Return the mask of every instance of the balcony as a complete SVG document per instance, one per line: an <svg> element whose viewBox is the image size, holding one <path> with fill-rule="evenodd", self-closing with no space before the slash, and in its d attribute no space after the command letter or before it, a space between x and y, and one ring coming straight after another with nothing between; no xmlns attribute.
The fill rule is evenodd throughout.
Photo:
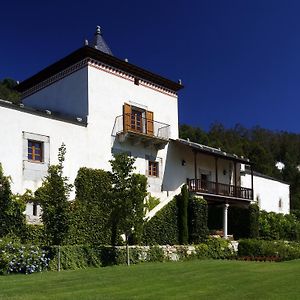
<svg viewBox="0 0 300 300"><path fill-rule="evenodd" d="M142 143L144 146L148 146L153 145L159 149L162 149L168 143L170 135L170 125L160 122L155 121L152 119L143 117L143 114L131 113L127 113L116 117L113 131L113 135L118 137L119 141L122 142L129 141L133 144L138 144Z"/></svg>
<svg viewBox="0 0 300 300"><path fill-rule="evenodd" d="M237 198L251 201L253 198L253 193L252 189L238 186L230 185L226 184L218 183L211 181L204 180L198 179L188 179L187 181L189 189L192 192L200 194L207 194L220 196L222 197Z"/></svg>

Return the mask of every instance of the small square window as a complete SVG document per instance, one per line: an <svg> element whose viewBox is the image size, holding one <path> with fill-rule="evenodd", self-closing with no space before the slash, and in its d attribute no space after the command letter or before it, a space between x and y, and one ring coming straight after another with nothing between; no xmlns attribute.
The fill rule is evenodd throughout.
<svg viewBox="0 0 300 300"><path fill-rule="evenodd" d="M28 140L28 160L36 162L43 162L43 142L36 141L30 140Z"/></svg>
<svg viewBox="0 0 300 300"><path fill-rule="evenodd" d="M134 78L134 83L135 85L139 85L139 79L138 78Z"/></svg>
<svg viewBox="0 0 300 300"><path fill-rule="evenodd" d="M37 216L38 214L37 210L38 208L37 203L33 203L33 216Z"/></svg>
<svg viewBox="0 0 300 300"><path fill-rule="evenodd" d="M159 175L159 163L155 161L148 161L148 174L149 176L158 177Z"/></svg>

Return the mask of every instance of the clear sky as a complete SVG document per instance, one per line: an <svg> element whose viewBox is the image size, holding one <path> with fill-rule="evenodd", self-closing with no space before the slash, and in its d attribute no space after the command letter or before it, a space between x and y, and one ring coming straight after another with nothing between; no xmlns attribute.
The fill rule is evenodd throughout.
<svg viewBox="0 0 300 300"><path fill-rule="evenodd" d="M112 1L91 0L79 1L46 1L1 1L0 20L0 79L8 77L21 81L82 46L84 38L92 38L96 25L102 26L104 38L116 56L121 59L126 58L132 63L173 80L182 79L185 88L179 93L179 121L206 129L215 121L222 122L227 128L239 123L247 127L258 125L265 128L300 133L300 1L286 0L234 0L190 0Z"/></svg>

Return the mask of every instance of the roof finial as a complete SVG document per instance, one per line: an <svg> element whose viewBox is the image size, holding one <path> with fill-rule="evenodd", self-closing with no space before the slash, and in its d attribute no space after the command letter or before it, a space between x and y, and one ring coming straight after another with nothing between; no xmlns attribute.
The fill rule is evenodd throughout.
<svg viewBox="0 0 300 300"><path fill-rule="evenodd" d="M99 33L101 36L101 27L98 25L96 28L96 33L94 33L98 35Z"/></svg>
<svg viewBox="0 0 300 300"><path fill-rule="evenodd" d="M113 55L110 49L104 40L102 35L101 28L100 26L96 26L96 31L94 35L94 41L90 43L89 44L94 48L100 50L100 51L110 55Z"/></svg>

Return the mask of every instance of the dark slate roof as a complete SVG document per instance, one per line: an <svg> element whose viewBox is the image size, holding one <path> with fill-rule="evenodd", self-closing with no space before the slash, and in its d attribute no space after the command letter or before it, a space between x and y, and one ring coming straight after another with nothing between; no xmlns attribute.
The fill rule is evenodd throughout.
<svg viewBox="0 0 300 300"><path fill-rule="evenodd" d="M101 29L100 26L97 26L96 31L94 36L94 40L91 44L91 46L107 54L112 55L113 55L112 51L110 49L104 39L102 35Z"/></svg>
<svg viewBox="0 0 300 300"><path fill-rule="evenodd" d="M83 46L85 47L80 48L72 53L51 65L47 67L38 73L27 79L21 82L16 88L19 92L23 92L27 90L52 76L62 71L80 61L86 58L91 58L103 63L121 70L126 72L134 76L139 79L143 79L152 83L159 85L172 91L178 91L184 87L181 83L174 82L161 76L146 70L106 53L87 45Z"/></svg>
<svg viewBox="0 0 300 300"><path fill-rule="evenodd" d="M60 121L74 124L79 126L83 126L85 127L87 126L87 122L86 118L84 119L62 114L57 112L53 112L45 110L40 110L25 106L22 104L17 105L12 103L12 102L1 99L0 100L0 107L4 107L10 109L16 110L21 112L43 117Z"/></svg>
<svg viewBox="0 0 300 300"><path fill-rule="evenodd" d="M246 158L240 157L235 154L231 154L221 150L219 147L219 149L215 148L189 141L190 140L178 139L173 139L172 141L176 143L184 145L190 147L194 150L201 153L207 154L229 160L231 160L248 165L249 165L253 164Z"/></svg>

